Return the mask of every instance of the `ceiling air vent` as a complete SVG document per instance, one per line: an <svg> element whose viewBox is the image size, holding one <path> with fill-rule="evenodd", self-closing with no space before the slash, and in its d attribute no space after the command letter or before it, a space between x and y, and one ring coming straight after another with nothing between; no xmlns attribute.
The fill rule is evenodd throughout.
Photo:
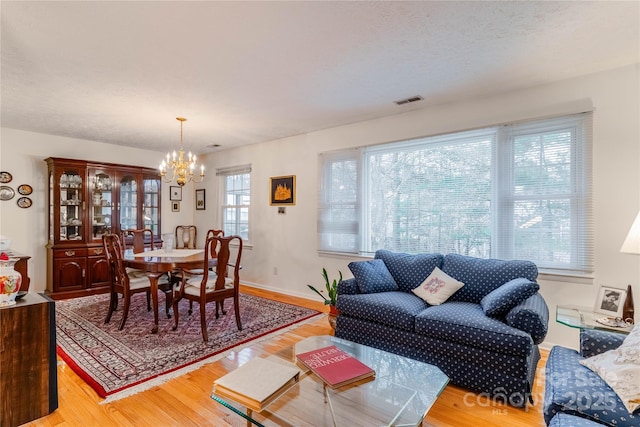
<svg viewBox="0 0 640 427"><path fill-rule="evenodd" d="M423 97L419 96L415 96L401 100L395 101L395 104L400 105L404 105L410 103L417 102L423 100Z"/></svg>

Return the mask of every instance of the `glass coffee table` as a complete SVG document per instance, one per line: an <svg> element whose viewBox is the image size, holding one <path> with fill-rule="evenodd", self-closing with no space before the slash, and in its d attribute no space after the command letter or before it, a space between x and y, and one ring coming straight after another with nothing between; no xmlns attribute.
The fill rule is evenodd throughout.
<svg viewBox="0 0 640 427"><path fill-rule="evenodd" d="M448 378L438 367L331 336L311 336L268 357L295 363L295 355L304 352L331 345L336 345L376 371L375 379L361 381L336 389L325 387L320 379L309 371L300 373L300 381L259 413L248 410L240 404L213 394L213 399L247 420L247 425L265 426L269 425L286 426L418 426L448 383Z"/></svg>

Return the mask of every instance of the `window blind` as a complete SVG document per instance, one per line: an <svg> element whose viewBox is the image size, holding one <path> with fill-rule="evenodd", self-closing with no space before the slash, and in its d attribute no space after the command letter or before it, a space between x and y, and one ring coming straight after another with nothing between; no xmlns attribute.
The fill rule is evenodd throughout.
<svg viewBox="0 0 640 427"><path fill-rule="evenodd" d="M591 167L592 113L584 113L571 116L524 122L321 154L320 199L318 217L319 249L325 251L369 254L381 248L411 253L429 252L454 253L487 258L528 259L536 262L539 268L555 273L585 275L593 272L593 222L591 204Z"/></svg>

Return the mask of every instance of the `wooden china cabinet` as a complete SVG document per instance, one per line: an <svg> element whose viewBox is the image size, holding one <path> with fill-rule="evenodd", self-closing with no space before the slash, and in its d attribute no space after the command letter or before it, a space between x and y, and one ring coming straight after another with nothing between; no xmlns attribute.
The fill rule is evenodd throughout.
<svg viewBox="0 0 640 427"><path fill-rule="evenodd" d="M47 253L47 293L55 299L75 297L106 292L109 285L109 272L102 245L102 235L109 233L118 233L122 230L148 228L154 231L154 240L160 240L161 196L161 182L158 170L140 167L60 158L47 158L49 185L49 219Z"/></svg>

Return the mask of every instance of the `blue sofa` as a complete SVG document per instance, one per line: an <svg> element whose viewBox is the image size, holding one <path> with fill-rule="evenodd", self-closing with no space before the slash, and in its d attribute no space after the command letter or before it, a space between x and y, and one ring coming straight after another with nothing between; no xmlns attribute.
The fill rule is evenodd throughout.
<svg viewBox="0 0 640 427"><path fill-rule="evenodd" d="M540 357L538 345L546 336L548 325L548 307L537 290L537 267L532 262L483 259L452 254L422 254L414 255L378 250L373 261L382 260L398 289L389 291L385 286L372 289L354 279L345 280L338 286L337 308L340 312L336 325L336 336L438 366L450 379L451 383L485 395L517 407L525 407L528 402L532 402L531 394L536 368ZM428 278L436 266L448 275L465 284L441 305L429 305L411 291ZM532 282L536 286L533 294L512 307L508 306L499 315L487 316L481 303L490 294L494 295L519 281Z"/></svg>
<svg viewBox="0 0 640 427"><path fill-rule="evenodd" d="M626 335L618 333L586 329L580 332L580 352L560 346L554 346L548 356L545 372L545 397L543 412L546 423L549 427L572 426L587 426L640 427L640 411L630 414L618 396L597 373L580 364L580 360L620 347Z"/></svg>

